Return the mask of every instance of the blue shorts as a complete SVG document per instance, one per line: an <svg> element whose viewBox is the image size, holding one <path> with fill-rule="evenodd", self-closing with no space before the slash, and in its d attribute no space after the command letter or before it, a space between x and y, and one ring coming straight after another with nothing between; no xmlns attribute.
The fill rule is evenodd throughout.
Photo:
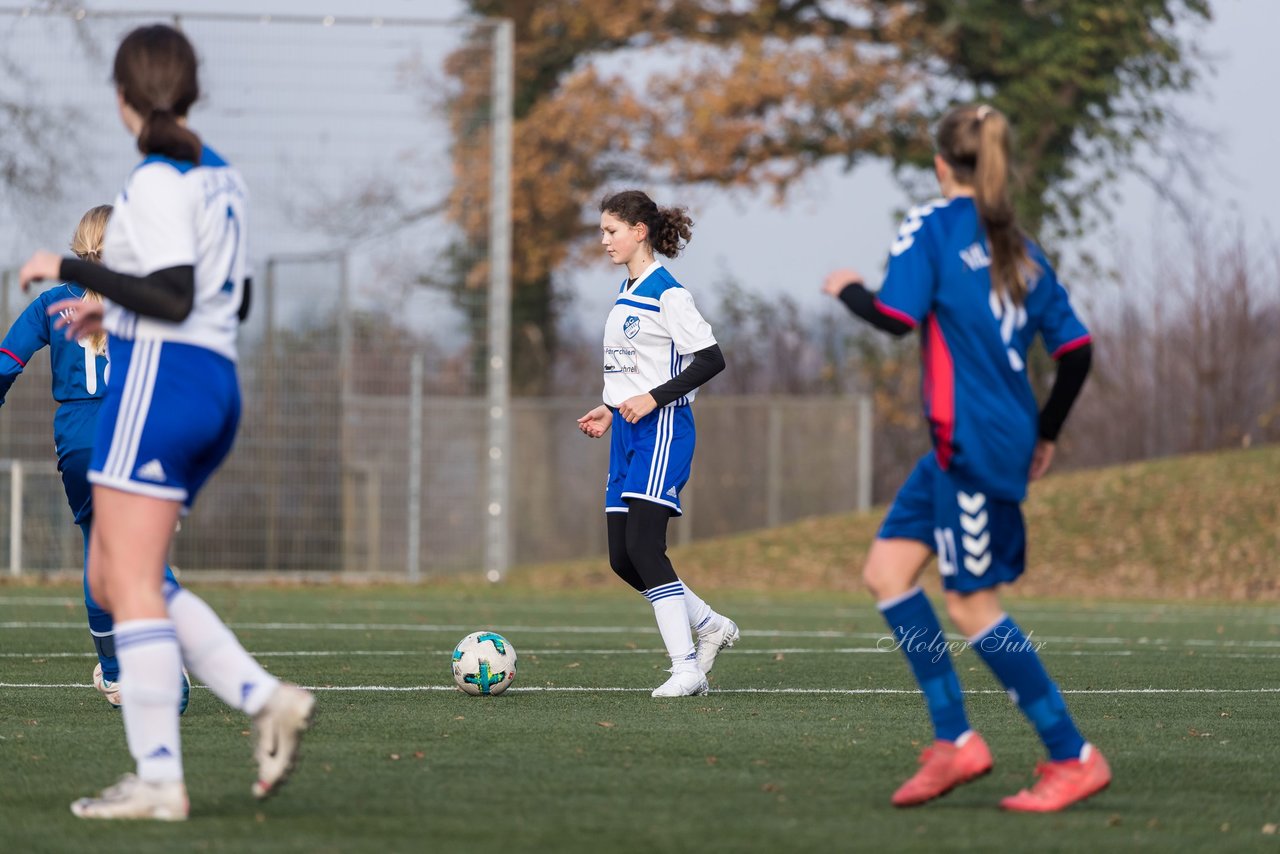
<svg viewBox="0 0 1280 854"><path fill-rule="evenodd" d="M181 343L110 338L111 375L98 420L89 478L92 483L128 492L181 502L189 509L197 493L231 450L240 415L240 395L234 362L205 348Z"/></svg>
<svg viewBox="0 0 1280 854"><path fill-rule="evenodd" d="M640 499L664 505L671 509L672 515L682 515L680 492L689 480L696 436L691 407L686 406L669 406L656 410L633 424L626 422L615 410L614 414L605 505L606 512L628 512L627 499Z"/></svg>
<svg viewBox="0 0 1280 854"><path fill-rule="evenodd" d="M880 539L906 538L923 542L936 552L944 589L964 593L993 587L1016 580L1025 568L1025 529L1019 502L993 498L976 489L967 489L949 473L941 470L931 451L917 465L898 493L878 533Z"/></svg>

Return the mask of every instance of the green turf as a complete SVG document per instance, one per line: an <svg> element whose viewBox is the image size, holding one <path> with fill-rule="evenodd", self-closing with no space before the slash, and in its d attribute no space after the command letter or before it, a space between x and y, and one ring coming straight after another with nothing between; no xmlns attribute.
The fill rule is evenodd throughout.
<svg viewBox="0 0 1280 854"><path fill-rule="evenodd" d="M1276 485L1280 480L1280 444L1248 449L1172 457L1092 470L1055 473L1031 485L1024 511L1028 530L1028 570L1017 586L1019 595L1117 599L1150 598L1280 602L1280 501L1276 501ZM774 591L778 588L854 592L862 591L860 566L884 516L883 507L868 512L830 516L699 542L672 549L672 559L682 576L697 580L702 589ZM588 583L609 590L617 583L605 559L598 558L517 568L511 578L521 584L577 589ZM671 540L678 540L681 521L675 520Z"/></svg>
<svg viewBox="0 0 1280 854"><path fill-rule="evenodd" d="M517 688L500 698L471 698L453 691L322 691L317 722L295 778L277 799L260 806L248 794L253 777L246 721L198 687L182 726L193 817L184 825L85 823L70 816L68 802L112 782L129 764L119 718L87 684L93 663L75 588L0 587L0 683L83 687L0 687L0 825L4 851L371 851L638 851L1159 850L1276 850L1280 807L1275 736L1276 670L1280 649L1280 615L1263 607L1116 603L1082 606L1046 600L1016 601L1014 614L1033 635L1085 732L1109 757L1117 778L1110 791L1061 815L1025 816L999 813L997 799L1029 783L1039 749L1033 733L970 651L957 658L973 719L998 759L995 773L921 809L895 812L887 797L913 767L929 728L900 654L874 652L882 626L865 596L716 596L743 628L743 642L719 661L708 698L657 701L647 695L666 675L650 608L624 591L537 595L513 588L209 588L202 591L272 671L311 686L449 686L449 650L466 631L491 627L506 634L521 653ZM745 693L752 688L868 693ZM298 651L373 653L366 655L272 656ZM531 691L538 688L594 688L583 692Z"/></svg>

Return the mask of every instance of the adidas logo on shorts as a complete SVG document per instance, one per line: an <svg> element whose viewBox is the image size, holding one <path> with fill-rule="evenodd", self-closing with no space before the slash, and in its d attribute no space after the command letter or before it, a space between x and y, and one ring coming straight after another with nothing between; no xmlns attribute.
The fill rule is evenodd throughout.
<svg viewBox="0 0 1280 854"><path fill-rule="evenodd" d="M167 480L167 476L163 467L158 459L154 459L137 469L135 475L137 478L156 482L163 482Z"/></svg>
<svg viewBox="0 0 1280 854"><path fill-rule="evenodd" d="M678 496L677 492L674 486L667 490L666 495L672 498L677 498Z"/></svg>

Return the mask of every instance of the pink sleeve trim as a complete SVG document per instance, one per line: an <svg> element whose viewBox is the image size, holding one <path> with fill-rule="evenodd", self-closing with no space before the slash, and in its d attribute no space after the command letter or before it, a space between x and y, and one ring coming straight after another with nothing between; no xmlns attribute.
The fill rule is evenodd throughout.
<svg viewBox="0 0 1280 854"><path fill-rule="evenodd" d="M9 356L19 363L19 365L25 368L27 363L24 361L11 351L5 348L0 348L0 352Z"/></svg>
<svg viewBox="0 0 1280 854"><path fill-rule="evenodd" d="M918 324L916 320L908 314L902 311L887 305L876 297L873 304L881 313L905 323L911 328L915 328Z"/></svg>
<svg viewBox="0 0 1280 854"><path fill-rule="evenodd" d="M1051 357L1056 360L1067 353L1091 343L1091 336L1087 334L1066 343L1053 352Z"/></svg>

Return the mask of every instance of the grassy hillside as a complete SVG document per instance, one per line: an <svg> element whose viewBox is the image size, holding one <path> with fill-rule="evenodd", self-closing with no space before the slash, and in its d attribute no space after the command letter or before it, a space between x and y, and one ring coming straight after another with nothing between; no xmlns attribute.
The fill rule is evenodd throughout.
<svg viewBox="0 0 1280 854"><path fill-rule="evenodd" d="M1019 594L1099 598L1280 600L1280 446L1166 459L1106 469L1052 475L1034 486L1025 508L1029 532L1028 571L1015 588ZM698 588L860 590L859 567L884 512L881 507L869 513L826 517L756 533L709 541L670 551L678 571ZM589 586L619 583L603 558L521 568L512 573L513 583L546 586ZM924 577L936 589L936 572L930 568Z"/></svg>

